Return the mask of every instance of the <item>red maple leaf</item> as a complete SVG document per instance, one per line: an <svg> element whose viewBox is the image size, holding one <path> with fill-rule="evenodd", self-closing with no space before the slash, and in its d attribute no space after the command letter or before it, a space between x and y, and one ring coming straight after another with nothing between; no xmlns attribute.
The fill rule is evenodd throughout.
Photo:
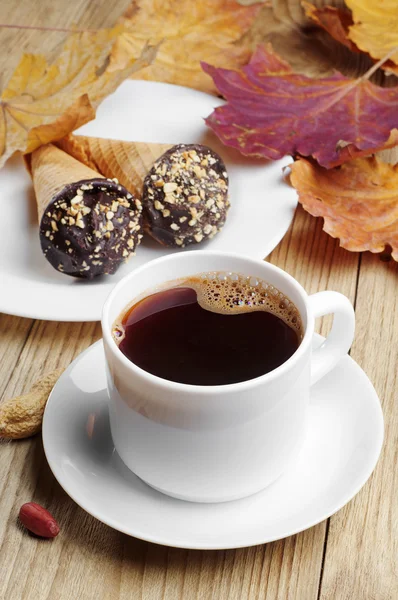
<svg viewBox="0 0 398 600"><path fill-rule="evenodd" d="M212 77L217 88L227 101L225 105L217 108L205 121L225 144L237 148L244 155L274 159L287 155L314 156L322 166L329 168L341 164L352 157L368 154L385 146L392 129L398 127L398 88L382 88L373 84L364 76L357 79L348 78L337 72L331 76L317 79L294 73L289 65L268 47L259 46L249 64L238 71L216 68L206 63L202 64L203 69Z"/></svg>

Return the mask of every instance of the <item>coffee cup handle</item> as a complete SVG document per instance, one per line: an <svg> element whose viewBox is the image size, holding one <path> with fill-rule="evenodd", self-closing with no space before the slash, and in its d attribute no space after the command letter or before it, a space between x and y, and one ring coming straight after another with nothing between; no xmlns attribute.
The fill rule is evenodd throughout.
<svg viewBox="0 0 398 600"><path fill-rule="evenodd" d="M333 313L334 315L333 324L329 334L321 345L313 351L311 365L311 386L331 370L337 364L341 357L347 353L351 346L354 337L355 325L355 315L353 307L348 298L338 292L330 291L324 291L309 296L309 304L315 318Z"/></svg>

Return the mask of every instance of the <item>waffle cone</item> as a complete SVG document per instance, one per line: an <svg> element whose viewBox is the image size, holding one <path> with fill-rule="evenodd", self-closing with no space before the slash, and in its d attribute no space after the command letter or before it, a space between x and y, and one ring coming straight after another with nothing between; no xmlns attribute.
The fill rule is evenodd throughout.
<svg viewBox="0 0 398 600"><path fill-rule="evenodd" d="M31 174L36 197L39 222L46 208L56 194L60 191L68 184L83 180L97 178L103 178L99 173L88 167L51 144L40 147L27 157L26 162L28 169Z"/></svg>
<svg viewBox="0 0 398 600"><path fill-rule="evenodd" d="M116 178L130 192L138 197L142 195L143 182L148 172L158 158L174 145L170 144L135 142L131 142L93 137L70 135L56 143L64 151L93 169L97 170L107 178Z"/></svg>

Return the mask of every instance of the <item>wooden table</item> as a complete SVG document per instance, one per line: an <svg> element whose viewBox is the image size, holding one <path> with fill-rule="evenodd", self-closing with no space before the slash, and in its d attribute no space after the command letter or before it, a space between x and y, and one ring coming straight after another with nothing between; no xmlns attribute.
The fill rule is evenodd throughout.
<svg viewBox="0 0 398 600"><path fill-rule="evenodd" d="M373 475L354 500L330 519L298 535L271 544L245 549L222 551L187 551L157 546L134 539L110 529L81 510L57 484L44 458L41 438L0 444L0 598L10 600L178 600L288 600L396 600L398 596L398 438L397 377L398 355L398 263L381 261L378 255L350 253L339 248L338 243L322 231L322 221L314 219L299 208L288 234L267 260L290 272L310 293L327 289L338 290L350 298L356 307L357 331L351 354L371 378L383 404L386 434L382 456ZM42 374L65 365L101 336L97 323L53 323L0 315L0 397L8 398L23 392ZM0 22L51 27L70 27L73 22L82 27L111 26L128 5L128 0L31 0L27 2L14 0L0 3ZM1 62L4 83L20 58L22 48L35 52L55 48L65 38L62 33L2 29L0 33ZM26 534L17 524L18 509L22 503L33 500L45 505L59 518L62 532L53 542L39 541ZM329 322L324 319L320 331L326 333Z"/></svg>

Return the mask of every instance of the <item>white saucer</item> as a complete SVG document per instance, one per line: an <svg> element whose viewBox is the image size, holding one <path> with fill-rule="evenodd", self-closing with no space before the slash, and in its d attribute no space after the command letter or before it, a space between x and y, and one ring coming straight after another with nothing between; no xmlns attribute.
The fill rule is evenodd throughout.
<svg viewBox="0 0 398 600"><path fill-rule="evenodd" d="M242 157L237 151L223 146L205 125L204 120L223 101L215 97L183 87L147 81L126 81L99 106L96 119L80 129L78 133L136 141L204 143L210 146L224 158L230 175L231 207L224 230L205 245L199 244L197 248L219 251L231 251L262 260L278 243L290 225L297 202L296 192L284 182L282 168L292 161L287 157L277 162L255 161ZM165 249L155 242L147 239L139 248L136 255L114 275L95 282L79 281L61 274L52 268L42 255L39 242L35 202L30 180L20 158L14 158L0 172L0 205L5 206L0 221L0 276L2 287L0 298L0 311L16 315L34 318L67 321L99 321L103 304L112 287L128 272L152 259L174 251Z"/></svg>
<svg viewBox="0 0 398 600"><path fill-rule="evenodd" d="M90 514L108 525L129 535L160 544L193 549L224 549L262 544L297 533L320 522L344 506L362 487L375 467L383 442L383 416L377 395L367 376L349 356L344 357L336 368L313 388L310 415L309 433L294 465L276 482L264 491L242 500L217 504L199 504L173 499L153 490L127 469L114 449L110 433L105 382L103 347L101 340L81 354L60 378L53 391L46 408L43 426L43 440L46 457L57 480L74 501ZM316 336L313 344L318 345L323 338Z"/></svg>

